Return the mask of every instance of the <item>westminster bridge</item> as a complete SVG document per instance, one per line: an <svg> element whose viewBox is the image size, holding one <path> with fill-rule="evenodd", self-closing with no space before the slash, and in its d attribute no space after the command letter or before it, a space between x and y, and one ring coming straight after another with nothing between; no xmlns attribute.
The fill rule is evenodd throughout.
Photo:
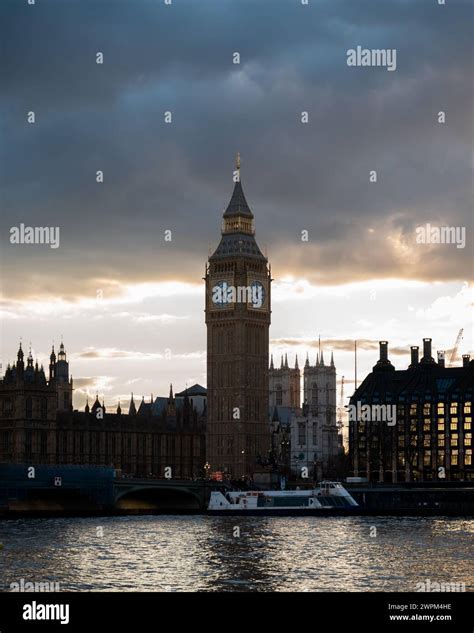
<svg viewBox="0 0 474 633"><path fill-rule="evenodd" d="M0 515L7 516L25 514L39 515L46 514L71 514L172 513L190 513L203 511L207 506L211 490L230 490L229 484L203 479L133 478L119 475L113 468L103 467L14 464L0 464Z"/></svg>

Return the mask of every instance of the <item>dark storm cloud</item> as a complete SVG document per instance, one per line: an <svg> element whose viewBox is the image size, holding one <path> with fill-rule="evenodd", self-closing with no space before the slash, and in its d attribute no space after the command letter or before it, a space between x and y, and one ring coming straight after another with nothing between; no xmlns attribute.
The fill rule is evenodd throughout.
<svg viewBox="0 0 474 633"><path fill-rule="evenodd" d="M230 196L233 153L241 151L244 190L256 217L257 238L268 246L275 273L293 272L323 283L392 276L431 279L461 279L472 275L471 165L472 53L471 24L473 9L468 1L439 6L434 3L390 0L313 2L307 7L281 0L175 1L170 7L159 1L107 2L103 1L55 2L45 0L32 7L15 2L2 5L3 98L0 112L4 121L2 172L5 231L21 222L62 228L60 249L3 245L9 273L4 287L8 294L52 293L66 296L94 292L97 277L128 281L179 277L197 281L210 244L215 247L219 238L220 215ZM467 249L414 246L414 227L423 223L468 226ZM346 50L358 46L397 49L397 71L346 66ZM37 124L26 124L26 111L36 111ZM376 168L379 182L369 185L368 172ZM163 230L173 229L173 243L164 243ZM447 112L446 125L436 123L439 109ZM105 183L95 184L95 171L104 170ZM173 124L162 122L165 109L173 112ZM234 50L241 53L241 66L231 64ZM307 245L299 240L302 228L310 231ZM96 51L104 52L104 66L95 64ZM309 124L300 124L300 112L309 111Z"/></svg>

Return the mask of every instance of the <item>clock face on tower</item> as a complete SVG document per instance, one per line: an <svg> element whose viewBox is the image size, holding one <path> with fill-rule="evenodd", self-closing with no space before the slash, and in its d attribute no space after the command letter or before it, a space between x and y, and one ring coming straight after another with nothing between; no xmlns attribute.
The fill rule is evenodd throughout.
<svg viewBox="0 0 474 633"><path fill-rule="evenodd" d="M249 279L247 285L235 286L227 280L220 279L213 283L211 290L211 304L213 308L231 308L237 303L246 304L248 308L258 310L264 308L266 299L266 295L264 283L259 280Z"/></svg>
<svg viewBox="0 0 474 633"><path fill-rule="evenodd" d="M267 311L269 308L269 300L268 283L266 279L263 275L255 275L255 273L248 273L247 278L247 283L249 290L249 300L247 303L247 308L252 311L254 310L259 311Z"/></svg>
<svg viewBox="0 0 474 633"><path fill-rule="evenodd" d="M212 294L211 299L214 306L219 308L228 306L229 290L230 287L227 281L223 280L220 280L216 282L212 288Z"/></svg>
<svg viewBox="0 0 474 633"><path fill-rule="evenodd" d="M248 303L251 303L252 307L257 309L262 308L265 302L265 289L263 285L260 281L256 280L251 283L250 287L251 289L251 301Z"/></svg>

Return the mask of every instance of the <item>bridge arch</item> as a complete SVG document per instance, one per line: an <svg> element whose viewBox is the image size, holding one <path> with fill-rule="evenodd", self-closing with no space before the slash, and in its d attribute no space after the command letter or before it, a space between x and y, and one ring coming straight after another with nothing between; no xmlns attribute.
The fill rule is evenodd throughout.
<svg viewBox="0 0 474 633"><path fill-rule="evenodd" d="M201 510L203 506L203 497L196 491L187 488L170 486L158 486L134 485L136 486L124 487L116 491L115 502L116 509L131 512L135 511L140 512L160 513L178 511L182 512L185 511L192 512Z"/></svg>

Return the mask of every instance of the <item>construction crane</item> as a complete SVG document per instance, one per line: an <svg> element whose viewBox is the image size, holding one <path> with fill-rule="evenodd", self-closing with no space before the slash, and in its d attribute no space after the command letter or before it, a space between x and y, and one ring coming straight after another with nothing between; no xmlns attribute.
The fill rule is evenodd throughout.
<svg viewBox="0 0 474 633"><path fill-rule="evenodd" d="M459 331L456 341L449 360L449 366L453 366L457 353L459 345L462 339L463 335L463 329L462 327Z"/></svg>
<svg viewBox="0 0 474 633"><path fill-rule="evenodd" d="M340 399L338 409L338 414L337 427L339 432L342 432L343 426L343 422L342 417L344 406L344 381L345 379L343 375L342 377L341 384Z"/></svg>

